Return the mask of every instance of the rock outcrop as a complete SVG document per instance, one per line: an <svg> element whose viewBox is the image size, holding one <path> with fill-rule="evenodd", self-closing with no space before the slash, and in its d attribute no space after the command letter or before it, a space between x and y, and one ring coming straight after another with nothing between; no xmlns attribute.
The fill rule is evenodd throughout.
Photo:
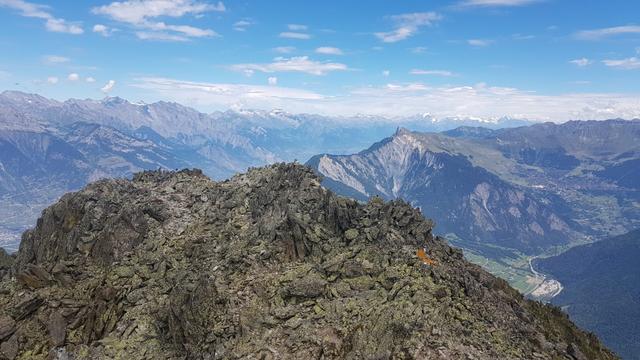
<svg viewBox="0 0 640 360"><path fill-rule="evenodd" d="M106 180L93 183L80 192L65 195L59 202L44 211L35 228L25 233L13 268L0 283L0 359L223 359L232 358L281 359L584 359L615 359L594 336L577 329L559 309L526 300L503 281L464 260L461 252L432 235L433 223L404 202L373 199L366 204L342 198L321 187L319 179L308 168L293 164L279 164L246 172L225 182L213 182L197 170L138 172L132 180Z"/></svg>

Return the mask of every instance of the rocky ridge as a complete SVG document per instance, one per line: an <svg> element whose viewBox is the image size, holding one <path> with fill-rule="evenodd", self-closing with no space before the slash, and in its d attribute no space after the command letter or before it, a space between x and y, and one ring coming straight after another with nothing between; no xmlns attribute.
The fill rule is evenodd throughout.
<svg viewBox="0 0 640 360"><path fill-rule="evenodd" d="M365 204L337 196L320 186L320 179L307 167L295 164L278 164L250 171L223 182L214 182L197 170L142 172L131 180L101 180L76 193L68 194L44 211L35 228L25 233L16 259L2 257L10 267L0 282L0 359L212 359L225 358L290 359L312 358L383 359L615 359L596 337L578 330L559 309L528 301L506 283L463 259L462 253L432 234L433 223L403 201L384 202L376 197Z"/></svg>

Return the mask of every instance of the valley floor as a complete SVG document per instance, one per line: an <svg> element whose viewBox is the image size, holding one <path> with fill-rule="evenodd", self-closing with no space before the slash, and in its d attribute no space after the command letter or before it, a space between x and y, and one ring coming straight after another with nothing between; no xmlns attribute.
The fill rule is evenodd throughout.
<svg viewBox="0 0 640 360"><path fill-rule="evenodd" d="M460 239L453 234L447 234L446 237L451 244L455 246L463 249L466 259L482 267L494 275L504 279L513 287L524 295L540 301L549 301L563 290L563 286L559 281L539 272L534 269L533 261L537 258L549 256L552 254L545 254L534 256L529 256L510 249L500 249L503 250L508 250L511 256L498 259L490 258L477 251L472 250L465 246L464 241Z"/></svg>

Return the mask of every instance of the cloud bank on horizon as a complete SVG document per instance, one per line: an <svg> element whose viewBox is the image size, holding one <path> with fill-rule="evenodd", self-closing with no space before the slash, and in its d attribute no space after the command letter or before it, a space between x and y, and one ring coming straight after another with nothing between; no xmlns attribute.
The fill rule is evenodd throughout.
<svg viewBox="0 0 640 360"><path fill-rule="evenodd" d="M362 4L333 1L311 2L284 1L275 3L258 1L241 2L197 0L155 0L95 1L90 3L14 0L0 0L0 44L5 55L0 60L0 90L12 89L38 93L58 99L115 96L148 101L173 100L206 111L245 108L339 115L363 114L397 116L428 113L438 117L461 116L492 118L506 116L539 120L562 121L572 119L640 118L640 24L634 14L640 13L640 3L620 0L585 3L577 0L457 0L430 2L412 0L400 4L379 0Z"/></svg>

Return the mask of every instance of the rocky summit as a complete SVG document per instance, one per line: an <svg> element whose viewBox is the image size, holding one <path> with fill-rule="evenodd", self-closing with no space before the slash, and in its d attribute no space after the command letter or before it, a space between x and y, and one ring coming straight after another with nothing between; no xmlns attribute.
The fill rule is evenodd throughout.
<svg viewBox="0 0 640 360"><path fill-rule="evenodd" d="M223 182L214 182L197 170L141 172L130 181L122 179L97 181L78 192L68 194L44 211L35 228L24 233L17 257L0 254L0 358L11 359L412 359L609 359L616 358L595 337L576 328L559 309L525 299L503 281L464 260L461 251L448 246L441 238L432 235L433 223L405 202L373 199L366 204L343 198L320 186L320 179L308 168L295 164L280 164L254 169Z"/></svg>

